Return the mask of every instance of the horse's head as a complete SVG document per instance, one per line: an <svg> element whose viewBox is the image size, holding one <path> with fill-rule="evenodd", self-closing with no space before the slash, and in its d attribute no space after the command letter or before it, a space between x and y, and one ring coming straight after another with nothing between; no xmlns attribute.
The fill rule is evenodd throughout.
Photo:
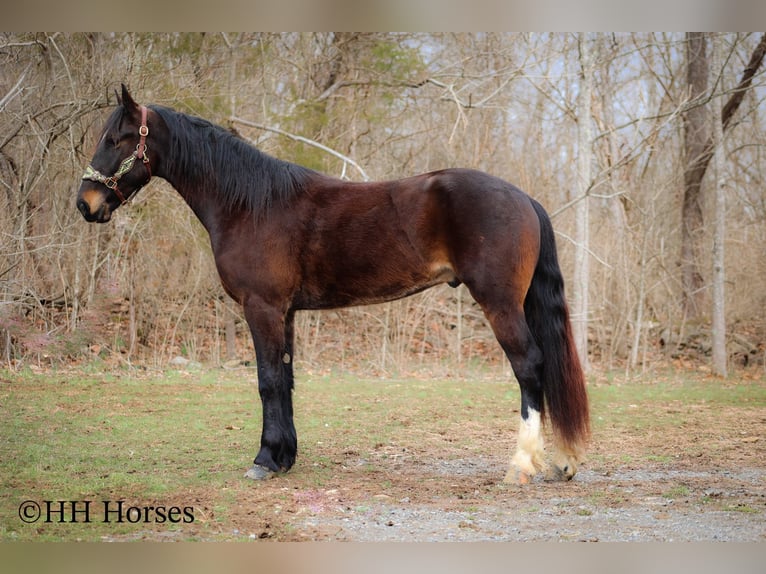
<svg viewBox="0 0 766 574"><path fill-rule="evenodd" d="M104 223L111 219L112 212L148 183L152 176L151 166L147 152L147 142L149 131L147 119L148 111L146 107L140 106L133 100L126 87L122 84L122 96L118 98L119 105L107 121L91 162L86 169L77 196L77 206L87 221Z"/></svg>

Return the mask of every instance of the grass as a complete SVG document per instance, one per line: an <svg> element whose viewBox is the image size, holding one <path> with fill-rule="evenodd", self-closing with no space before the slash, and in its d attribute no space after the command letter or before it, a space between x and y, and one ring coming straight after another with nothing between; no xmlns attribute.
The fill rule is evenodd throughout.
<svg viewBox="0 0 766 574"><path fill-rule="evenodd" d="M289 531L293 490L331 489L350 461L356 470L382 486L390 479L381 470L396 461L425 457L506 457L514 438L518 419L519 395L516 383L484 376L472 381L433 379L359 379L349 376L299 376L294 398L300 451L295 471L261 489L240 478L255 454L260 431L260 408L253 369L155 373L136 371L95 372L87 369L39 373L0 371L0 421L3 439L0 443L0 540L91 540L169 536L175 539L251 539L251 534L237 530L245 515L256 513L248 524L263 524L256 537L267 538L277 522ZM647 383L596 383L590 387L595 432L662 431L663 427L679 424L677 416L656 416L661 410L676 409L682 414L695 405L745 408L766 406L766 385L761 381L733 383L669 373L664 379ZM59 522L60 514L28 524L19 518L19 506L24 501L93 501L92 523ZM138 509L194 507L194 523L148 520L103 523L102 501L120 502ZM665 462L664 454L631 452L609 455L594 453L597 464L606 465L618 460ZM666 496L684 496L680 488ZM749 512L749 508L731 508L737 512Z"/></svg>
<svg viewBox="0 0 766 574"><path fill-rule="evenodd" d="M684 485L678 485L665 492L662 495L663 497L669 499L682 498L687 497L692 493L688 486Z"/></svg>
<svg viewBox="0 0 766 574"><path fill-rule="evenodd" d="M730 505L724 508L724 510L734 512L738 512L748 514L758 514L762 512L760 509L755 508L748 504L739 503L735 505Z"/></svg>

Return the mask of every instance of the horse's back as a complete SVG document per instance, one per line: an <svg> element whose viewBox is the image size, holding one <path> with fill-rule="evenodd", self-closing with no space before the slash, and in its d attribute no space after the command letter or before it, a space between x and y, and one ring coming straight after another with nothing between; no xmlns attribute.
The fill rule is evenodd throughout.
<svg viewBox="0 0 766 574"><path fill-rule="evenodd" d="M351 183L320 176L309 191L302 205L293 204L295 218L292 224L281 226L274 233L290 233L289 252L297 256L300 278L293 301L296 308L327 308L386 301L406 296L439 283L474 283L487 281L479 273L496 273L505 268L519 268L519 246L530 251L535 259L539 233L538 220L528 196L506 181L480 171L465 169L447 169L396 180L366 183Z"/></svg>

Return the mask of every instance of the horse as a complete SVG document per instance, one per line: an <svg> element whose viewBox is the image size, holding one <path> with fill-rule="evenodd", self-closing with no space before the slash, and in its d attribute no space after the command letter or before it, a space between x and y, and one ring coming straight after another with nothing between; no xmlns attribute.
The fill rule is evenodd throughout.
<svg viewBox="0 0 766 574"><path fill-rule="evenodd" d="M391 301L445 282L454 288L463 283L480 306L510 364L520 388L521 404L517 446L503 481L525 485L537 474L547 480L571 480L585 452L590 430L586 384L574 342L552 224L542 205L512 184L479 170L451 168L390 181L368 182L345 181L265 154L236 133L199 118L159 105L138 105L123 83L117 106L108 118L77 192L76 205L86 221L104 223L154 177L164 178L180 194L208 232L217 270L225 292L241 305L253 339L262 412L260 449L245 476L258 481L290 471L297 457L297 437L293 419L294 318L296 311L326 309ZM550 421L555 449L546 457L541 426Z"/></svg>

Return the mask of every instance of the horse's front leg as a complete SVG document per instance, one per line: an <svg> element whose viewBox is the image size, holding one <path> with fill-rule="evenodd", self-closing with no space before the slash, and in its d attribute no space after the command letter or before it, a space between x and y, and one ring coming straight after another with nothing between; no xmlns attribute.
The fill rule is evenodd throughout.
<svg viewBox="0 0 766 574"><path fill-rule="evenodd" d="M294 464L297 452L297 438L293 418L292 394L293 386L292 355L293 313L284 313L259 301L248 301L245 307L245 315L252 333L256 354L259 392L262 404L263 422L260 449L254 461L253 467L246 472L245 477L259 480L272 477L275 473L288 471Z"/></svg>

